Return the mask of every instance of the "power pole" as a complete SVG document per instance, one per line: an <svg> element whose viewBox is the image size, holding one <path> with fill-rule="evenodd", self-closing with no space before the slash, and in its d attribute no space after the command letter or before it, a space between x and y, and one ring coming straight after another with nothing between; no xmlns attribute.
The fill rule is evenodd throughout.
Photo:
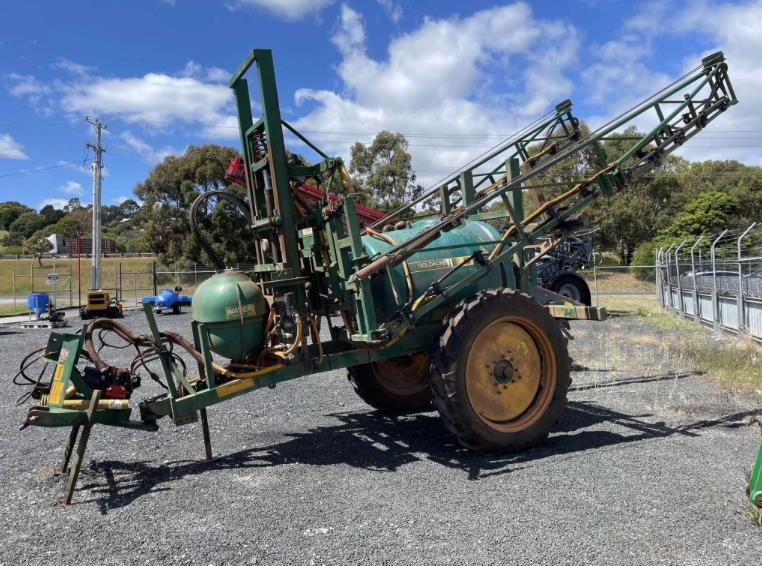
<svg viewBox="0 0 762 566"><path fill-rule="evenodd" d="M86 116L85 120L95 128L96 134L96 144L87 143L86 147L94 150L95 154L95 158L92 165L93 173L93 193L92 216L92 248L91 289L96 290L101 289L101 241L102 237L101 216L102 165L103 167L102 154L105 150L101 145L101 135L102 129L106 129L106 126L102 124L97 117Z"/></svg>

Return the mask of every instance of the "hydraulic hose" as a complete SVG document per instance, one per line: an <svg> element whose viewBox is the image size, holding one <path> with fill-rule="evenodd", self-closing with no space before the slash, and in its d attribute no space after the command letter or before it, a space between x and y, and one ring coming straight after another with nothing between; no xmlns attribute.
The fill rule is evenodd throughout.
<svg viewBox="0 0 762 566"><path fill-rule="evenodd" d="M248 218L249 216L249 210L247 205L244 200L233 194L227 191L221 190L212 190L200 194L194 201L191 206L189 212L189 221L192 232L197 243L204 251L210 259L215 268L221 272L226 267L222 258L214 250L211 245L202 236L198 223L197 214L202 204L205 204L208 199L215 196L219 198L227 201L235 206Z"/></svg>
<svg viewBox="0 0 762 566"><path fill-rule="evenodd" d="M90 323L87 329L84 348L89 357L99 370L109 366L100 357L93 341L93 334L95 330L103 329L112 331L125 341L136 346L157 349L157 345L147 336L135 333L122 323L112 319L100 318ZM192 343L183 337L173 332L161 332L160 336L168 342L182 348L198 362L204 364L204 355L196 349ZM248 372L236 372L222 366L215 362L211 362L214 371L226 377L241 379L253 378L278 368L281 364Z"/></svg>

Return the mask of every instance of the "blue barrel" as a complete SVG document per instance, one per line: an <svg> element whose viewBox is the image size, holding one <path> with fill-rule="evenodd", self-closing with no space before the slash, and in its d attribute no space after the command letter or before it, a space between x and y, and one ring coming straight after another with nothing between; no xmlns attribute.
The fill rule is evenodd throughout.
<svg viewBox="0 0 762 566"><path fill-rule="evenodd" d="M30 292L27 297L27 305L30 311L39 316L41 314L45 311L49 303L49 295L45 292Z"/></svg>
<svg viewBox="0 0 762 566"><path fill-rule="evenodd" d="M158 306L165 308L172 308L178 299L178 295L173 290L165 289L159 292L159 302Z"/></svg>

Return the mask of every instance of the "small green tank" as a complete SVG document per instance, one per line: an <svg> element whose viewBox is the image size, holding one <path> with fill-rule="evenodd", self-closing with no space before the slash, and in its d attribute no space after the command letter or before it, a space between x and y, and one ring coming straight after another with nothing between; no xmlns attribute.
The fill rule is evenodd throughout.
<svg viewBox="0 0 762 566"><path fill-rule="evenodd" d="M213 276L201 284L194 292L192 306L192 317L195 322L204 324L209 336L211 350L219 355L232 360L239 360L248 355L257 353L262 346L267 315L269 307L259 286L243 273L235 270L227 270Z"/></svg>

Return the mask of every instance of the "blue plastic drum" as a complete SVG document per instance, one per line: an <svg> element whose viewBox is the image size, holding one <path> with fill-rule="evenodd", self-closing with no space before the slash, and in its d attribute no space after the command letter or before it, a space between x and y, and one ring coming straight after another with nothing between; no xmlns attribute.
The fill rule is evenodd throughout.
<svg viewBox="0 0 762 566"><path fill-rule="evenodd" d="M29 310L39 316L41 314L45 311L49 303L49 295L45 292L33 292L28 294L27 303Z"/></svg>

